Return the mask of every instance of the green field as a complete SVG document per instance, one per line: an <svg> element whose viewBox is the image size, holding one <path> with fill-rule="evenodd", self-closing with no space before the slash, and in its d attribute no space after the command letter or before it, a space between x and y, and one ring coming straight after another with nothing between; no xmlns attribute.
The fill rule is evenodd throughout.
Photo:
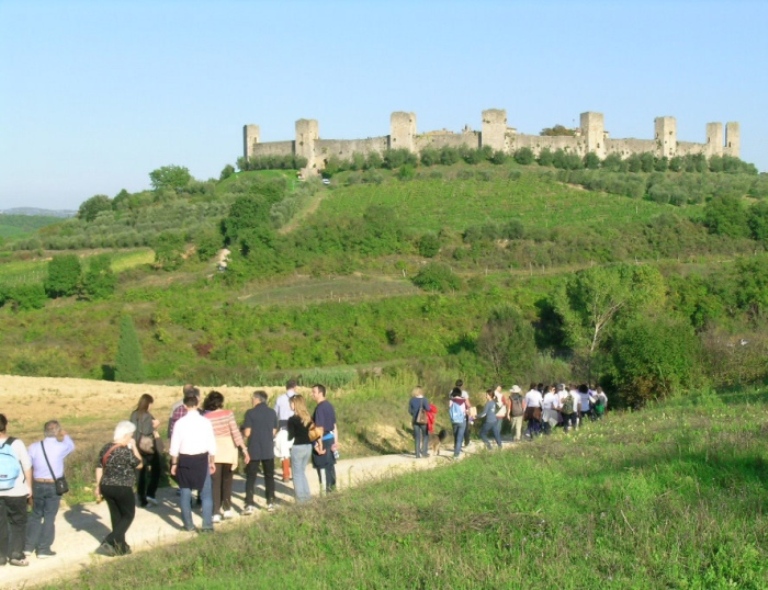
<svg viewBox="0 0 768 590"><path fill-rule="evenodd" d="M10 215L0 214L0 238L9 238L13 239L26 237L32 235L39 229L63 221L62 217L23 215Z"/></svg>

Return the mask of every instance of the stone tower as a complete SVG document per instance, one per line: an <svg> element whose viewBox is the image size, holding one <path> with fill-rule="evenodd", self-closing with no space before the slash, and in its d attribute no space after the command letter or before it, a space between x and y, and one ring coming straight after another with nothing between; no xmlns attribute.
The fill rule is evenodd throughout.
<svg viewBox="0 0 768 590"><path fill-rule="evenodd" d="M726 124L724 153L734 157L740 157L740 127L738 122L727 122Z"/></svg>
<svg viewBox="0 0 768 590"><path fill-rule="evenodd" d="M405 112L393 112L391 116L390 131L389 149L406 149L411 152L415 152L416 121L416 114Z"/></svg>
<svg viewBox="0 0 768 590"><path fill-rule="evenodd" d="M582 136L586 138L586 151L595 153L602 161L606 156L605 135L604 116L602 113L592 112L585 112L580 114L580 123Z"/></svg>
<svg viewBox="0 0 768 590"><path fill-rule="evenodd" d="M305 157L307 160L306 170L310 172L316 170L317 165L316 160L315 147L315 143L319 138L319 128L317 120L309 119L298 119L295 124L296 137L295 142L295 152L296 156Z"/></svg>
<svg viewBox="0 0 768 590"><path fill-rule="evenodd" d="M506 111L502 109L490 109L482 111L482 126L481 147L490 146L494 151L501 150L505 150L505 140L507 125L507 120Z"/></svg>
<svg viewBox="0 0 768 590"><path fill-rule="evenodd" d="M717 156L721 156L723 152L723 147L724 143L723 138L723 128L722 123L716 122L712 122L706 124L706 140L705 155L709 157L717 155Z"/></svg>
<svg viewBox="0 0 768 590"><path fill-rule="evenodd" d="M657 145L656 156L671 158L677 156L677 133L676 118L668 116L666 117L658 117L654 119L655 131L655 138Z"/></svg>
<svg viewBox="0 0 768 590"><path fill-rule="evenodd" d="M245 125L243 129L243 138L244 144L243 155L247 160L252 156L254 149L254 145L260 143L260 127L256 125Z"/></svg>

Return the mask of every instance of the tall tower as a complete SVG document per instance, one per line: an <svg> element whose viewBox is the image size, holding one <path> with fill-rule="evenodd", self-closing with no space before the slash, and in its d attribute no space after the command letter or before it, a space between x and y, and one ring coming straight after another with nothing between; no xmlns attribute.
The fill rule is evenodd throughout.
<svg viewBox="0 0 768 590"><path fill-rule="evenodd" d="M606 155L604 117L603 113L591 112L585 112L580 114L580 123L582 136L586 138L586 148L587 152L594 152L600 159L604 159Z"/></svg>
<svg viewBox="0 0 768 590"><path fill-rule="evenodd" d="M723 128L722 123L716 122L712 122L706 124L706 145L705 154L709 157L716 155L720 157L723 153Z"/></svg>
<svg viewBox="0 0 768 590"><path fill-rule="evenodd" d="M505 149L505 138L507 126L507 120L506 111L502 109L489 109L482 111L482 124L481 147L489 146L495 151Z"/></svg>
<svg viewBox="0 0 768 590"><path fill-rule="evenodd" d="M658 117L654 119L655 133L655 138L657 146L656 156L671 158L677 155L677 134L676 119L673 117Z"/></svg>
<svg viewBox="0 0 768 590"><path fill-rule="evenodd" d="M315 143L319 138L319 130L318 121L313 119L298 119L295 124L296 137L295 142L295 152L297 156L305 157L307 160L306 170L311 171L316 170L316 165Z"/></svg>
<svg viewBox="0 0 768 590"><path fill-rule="evenodd" d="M260 127L257 125L245 125L243 128L243 138L244 144L243 155L247 161L252 155L254 150L254 146L260 142Z"/></svg>
<svg viewBox="0 0 768 590"><path fill-rule="evenodd" d="M726 124L724 153L734 157L740 157L740 126L738 122L727 122Z"/></svg>
<svg viewBox="0 0 768 590"><path fill-rule="evenodd" d="M406 149L411 152L415 152L416 121L416 117L415 113L401 112L393 112L391 115L389 149Z"/></svg>

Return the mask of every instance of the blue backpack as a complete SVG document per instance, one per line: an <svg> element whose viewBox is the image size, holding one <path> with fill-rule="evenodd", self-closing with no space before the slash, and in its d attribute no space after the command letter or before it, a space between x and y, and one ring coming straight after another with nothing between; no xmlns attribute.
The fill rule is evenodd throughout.
<svg viewBox="0 0 768 590"><path fill-rule="evenodd" d="M452 402L450 404L449 411L450 419L452 423L457 423L459 424L465 422L465 414L464 410L463 405Z"/></svg>
<svg viewBox="0 0 768 590"><path fill-rule="evenodd" d="M11 490L15 485L16 481L21 473L21 467L20 462L15 452L11 446L16 439L10 436L0 447L0 491Z"/></svg>

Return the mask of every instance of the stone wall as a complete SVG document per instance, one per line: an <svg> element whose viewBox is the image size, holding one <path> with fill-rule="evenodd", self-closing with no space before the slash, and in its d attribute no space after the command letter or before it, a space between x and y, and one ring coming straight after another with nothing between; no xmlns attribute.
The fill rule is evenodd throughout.
<svg viewBox="0 0 768 590"><path fill-rule="evenodd" d="M466 128L460 132L441 130L417 134L416 113L399 111L391 114L389 135L364 139L338 140L325 140L320 138L318 121L313 119L299 119L295 125L296 133L295 140L261 143L259 125L246 125L243 130L244 156L297 154L306 158L308 163L305 173L315 173L323 169L330 157L335 156L342 160L349 160L356 151L366 155L375 152L382 154L388 149L406 149L418 155L424 148L465 147L476 149L486 146L511 154L521 148L530 148L536 156L545 148L555 151L560 149L583 156L592 151L602 159L611 154L617 154L624 158L636 153L650 152L659 157L695 154L740 156L740 130L738 122L727 122L724 134L722 123L707 123L704 143L684 142L678 141L676 120L672 117L657 117L654 121L654 139L611 138L605 128L604 114L594 112L580 113L580 127L574 136L547 136L518 134L515 129L507 126L507 115L504 109L487 109L482 112L482 132Z"/></svg>

